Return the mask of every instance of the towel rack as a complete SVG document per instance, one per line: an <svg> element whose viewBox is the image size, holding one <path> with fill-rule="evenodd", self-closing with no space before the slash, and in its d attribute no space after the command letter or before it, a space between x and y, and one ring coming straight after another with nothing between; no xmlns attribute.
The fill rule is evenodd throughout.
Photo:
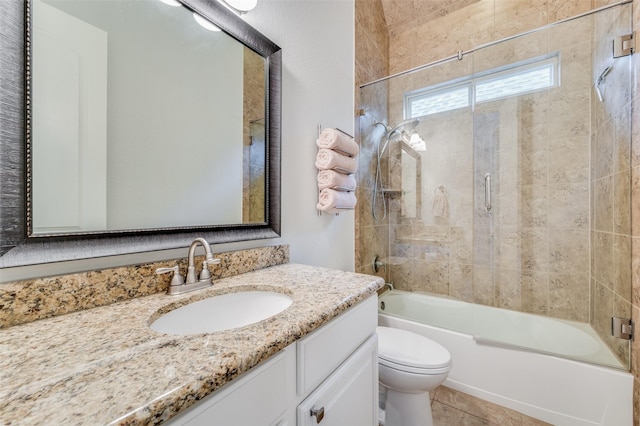
<svg viewBox="0 0 640 426"><path fill-rule="evenodd" d="M347 174L351 171L337 167L334 167L332 170ZM351 138L354 139L354 137L340 128L335 127L334 129ZM320 133L322 132L323 128L322 124L318 124L317 129L317 136L320 137ZM342 207L336 206L335 209L338 210L354 210L353 208L347 207ZM343 155L352 156L346 152L339 149L335 149L333 150ZM322 217L323 212L319 209L317 209L317 215ZM317 197L319 198L320 193L320 189L317 187ZM339 216L339 211L333 215Z"/></svg>

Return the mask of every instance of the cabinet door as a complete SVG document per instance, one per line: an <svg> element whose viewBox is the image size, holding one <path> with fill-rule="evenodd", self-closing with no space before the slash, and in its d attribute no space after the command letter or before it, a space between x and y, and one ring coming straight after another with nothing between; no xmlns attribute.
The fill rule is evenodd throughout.
<svg viewBox="0 0 640 426"><path fill-rule="evenodd" d="M310 426L319 424L323 426L373 426L378 424L378 375L377 352L377 335L374 334L343 364L312 393L309 397L298 406L298 426Z"/></svg>

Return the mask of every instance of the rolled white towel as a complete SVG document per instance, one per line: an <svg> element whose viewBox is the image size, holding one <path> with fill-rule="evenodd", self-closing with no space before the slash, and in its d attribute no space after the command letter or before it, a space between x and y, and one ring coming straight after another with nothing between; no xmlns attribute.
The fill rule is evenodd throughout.
<svg viewBox="0 0 640 426"><path fill-rule="evenodd" d="M332 150L323 148L318 151L315 164L319 170L333 170L345 174L355 173L357 169L357 162L355 158L346 156Z"/></svg>
<svg viewBox="0 0 640 426"><path fill-rule="evenodd" d="M354 209L357 202L357 200L354 192L344 192L331 189L323 189L319 195L319 201L317 205L317 209L329 213L337 213L345 209Z"/></svg>
<svg viewBox="0 0 640 426"><path fill-rule="evenodd" d="M318 147L340 151L352 157L358 156L359 150L359 146L353 139L337 129L325 128L321 132L316 142Z"/></svg>
<svg viewBox="0 0 640 426"><path fill-rule="evenodd" d="M357 185L355 177L353 174L347 175L330 170L323 170L318 173L317 180L319 189L321 190L329 188L344 191L354 191Z"/></svg>

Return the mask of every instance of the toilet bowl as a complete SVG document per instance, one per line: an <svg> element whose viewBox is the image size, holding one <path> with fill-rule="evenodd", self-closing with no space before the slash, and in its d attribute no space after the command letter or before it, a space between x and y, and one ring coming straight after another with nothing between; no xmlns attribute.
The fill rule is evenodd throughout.
<svg viewBox="0 0 640 426"><path fill-rule="evenodd" d="M451 357L447 349L435 342L421 335L404 330L387 327L378 327L378 354L379 376L380 385L386 390L386 400L384 406L384 416L380 422L386 426L432 426L433 422L429 396L429 391L441 384L446 379L451 366Z"/></svg>

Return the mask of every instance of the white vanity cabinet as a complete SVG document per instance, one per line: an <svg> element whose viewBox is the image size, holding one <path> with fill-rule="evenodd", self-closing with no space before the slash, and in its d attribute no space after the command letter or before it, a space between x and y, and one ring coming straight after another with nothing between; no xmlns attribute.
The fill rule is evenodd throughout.
<svg viewBox="0 0 640 426"><path fill-rule="evenodd" d="M168 422L172 425L271 426L309 426L313 425L330 426L377 426L378 396L377 336L377 296L374 295L286 348L271 359L241 376Z"/></svg>

